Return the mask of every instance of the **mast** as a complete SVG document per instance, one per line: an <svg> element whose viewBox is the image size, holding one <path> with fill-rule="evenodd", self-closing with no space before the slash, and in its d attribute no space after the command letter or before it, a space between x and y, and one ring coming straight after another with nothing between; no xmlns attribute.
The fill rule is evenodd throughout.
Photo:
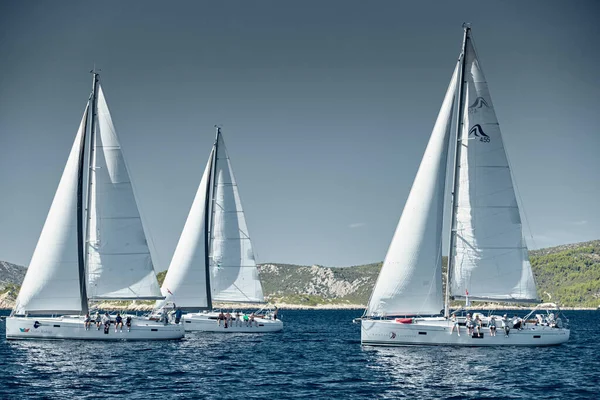
<svg viewBox="0 0 600 400"><path fill-rule="evenodd" d="M217 170L218 148L218 142L220 134L220 127L216 125L216 133L212 162L208 178L208 182L205 203L205 269L206 277L205 275L207 298L207 308L212 311L211 285L210 282L210 241L212 234L212 229L210 229L212 221L211 215L212 213L212 204L214 200L214 194L216 183L216 179L215 174ZM210 182L212 178L213 182L211 186Z"/></svg>
<svg viewBox="0 0 600 400"><path fill-rule="evenodd" d="M91 71L93 75L93 87L91 97L91 106L90 108L91 118L88 118L89 126L89 143L88 162L87 185L86 219L86 226L85 237L79 238L79 242L85 247L83 265L79 267L80 283L82 287L82 303L85 302L85 309L88 309L87 300L88 300L86 291L87 279L88 253L87 249L89 239L90 227L90 212L92 188L92 183L95 165L95 142L96 132L97 110L97 94L99 82L99 75L95 69Z"/></svg>
<svg viewBox="0 0 600 400"><path fill-rule="evenodd" d="M84 231L83 186L83 181L85 158L85 152L86 130L89 119L89 109L85 116L84 128L82 137L78 164L77 193L77 232L78 254L78 271L80 291L81 307L81 312L87 314L88 310L86 287L85 258Z"/></svg>
<svg viewBox="0 0 600 400"><path fill-rule="evenodd" d="M471 28L469 23L463 23L464 34L461 57L462 57L459 85L459 105L457 122L456 127L456 140L454 158L454 170L452 179L453 183L452 195L451 218L451 226L449 242L449 248L446 279L445 301L444 308L444 317L449 318L449 309L450 291L451 273L453 265L453 256L456 237L456 197L458 193L459 180L458 178L460 165L461 147L461 137L463 121L464 105L464 80L466 64L466 55L467 43Z"/></svg>

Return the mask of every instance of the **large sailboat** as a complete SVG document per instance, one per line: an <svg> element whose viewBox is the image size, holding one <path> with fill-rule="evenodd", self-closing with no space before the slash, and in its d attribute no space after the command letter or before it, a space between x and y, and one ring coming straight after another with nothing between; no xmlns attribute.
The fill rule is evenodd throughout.
<svg viewBox="0 0 600 400"><path fill-rule="evenodd" d="M516 321L515 325L505 316L484 315L464 316L450 315L449 304L451 298L511 303L538 302L536 287L522 231L521 219L502 137L486 81L473 44L470 27L465 24L462 50L427 147L365 313L361 319L361 341L363 345L540 346L555 345L568 341L570 333L553 314L547 319ZM450 146L454 146L454 165L451 185L452 189L451 226L445 297L442 291L442 241L447 164ZM456 106L456 136L451 141L450 132ZM466 326L479 325L471 330Z"/></svg>
<svg viewBox="0 0 600 400"><path fill-rule="evenodd" d="M6 339L146 340L181 339L185 333L181 326L156 322L134 316L121 316L124 326L129 318L130 326L119 330L111 328L116 316L107 316L106 330L96 326L95 321L86 324L89 307L88 301L117 300L154 300L162 298L129 175L103 91L100 86L98 74L94 71L92 93L87 105L58 187L11 316L6 319ZM88 192L86 204L84 208L84 191Z"/></svg>
<svg viewBox="0 0 600 400"><path fill-rule="evenodd" d="M189 311L182 317L186 331L238 332L275 332L283 329L283 322L276 318L276 314L268 312L245 315L234 313L229 320L218 319L221 313L213 311L213 302L238 303L264 303L263 293L251 241L242 207L238 188L224 142L220 127L217 127L216 138L187 219L161 289L165 299L156 302L155 312L169 308L179 308L183 311Z"/></svg>

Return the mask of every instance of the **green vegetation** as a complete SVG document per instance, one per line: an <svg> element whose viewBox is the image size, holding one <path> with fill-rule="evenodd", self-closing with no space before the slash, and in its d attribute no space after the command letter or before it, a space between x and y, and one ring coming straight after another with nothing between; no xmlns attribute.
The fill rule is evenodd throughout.
<svg viewBox="0 0 600 400"><path fill-rule="evenodd" d="M346 303L366 305L376 281L382 262L344 268L330 268L318 266L309 267L285 264L270 264L261 266L260 274L265 294L271 298L283 301L287 303L308 305L315 302L319 304L342 304ZM600 240L531 251L530 260L537 285L539 298L545 302L553 302L566 307L597 307L600 303ZM445 277L448 259L444 257L442 271ZM465 304L457 301L454 305Z"/></svg>
<svg viewBox="0 0 600 400"><path fill-rule="evenodd" d="M366 305L378 276L382 262L343 268L330 268L316 265L312 266L303 266L287 264L264 264L259 266L260 276L265 296L272 301L283 303L311 306L322 305L360 304ZM597 307L600 303L600 240L530 251L530 258L538 290L538 296L545 302L554 302L565 307ZM0 289L0 295L8 293L8 297L15 298L21 286L15 283L9 283ZM157 274L160 285L164 282L166 270ZM444 256L442 264L442 273L446 273L447 260ZM123 307L135 304L129 302L113 302ZM153 305L153 301L142 301L134 305ZM454 302L454 306L462 303Z"/></svg>
<svg viewBox="0 0 600 400"><path fill-rule="evenodd" d="M553 248L531 251L530 258L538 289L538 296L545 301L554 302L564 306L581 307L597 307L600 303L600 240L571 245L559 246Z"/></svg>
<svg viewBox="0 0 600 400"><path fill-rule="evenodd" d="M157 272L157 277L159 284L159 286L162 286L163 283L167 272L167 270L163 271L162 271L158 273Z"/></svg>
<svg viewBox="0 0 600 400"><path fill-rule="evenodd" d="M20 289L20 285L9 283L4 286L4 287L0 289L0 295L2 294L9 293L9 295L14 297L16 298Z"/></svg>

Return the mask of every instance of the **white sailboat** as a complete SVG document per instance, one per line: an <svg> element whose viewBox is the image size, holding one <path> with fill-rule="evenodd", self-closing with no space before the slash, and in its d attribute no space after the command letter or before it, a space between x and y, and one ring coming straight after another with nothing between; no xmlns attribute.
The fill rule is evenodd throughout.
<svg viewBox="0 0 600 400"><path fill-rule="evenodd" d="M488 88L473 44L469 25L465 25L462 50L427 147L365 313L361 319L361 344L366 345L384 345L533 346L556 345L567 341L571 332L557 323L546 324L523 321L519 329L511 329L506 336L501 327L502 316L480 316L481 328L468 335L465 324L471 324L463 317L449 317L449 298L504 302L538 302L536 287L522 232L521 220L503 142ZM455 146L449 260L445 301L442 292L442 234L447 157L451 145ZM455 102L458 108L455 140L449 140ZM499 326L496 336L490 333L490 325ZM461 336L452 327L456 324ZM512 325L505 318L505 326Z"/></svg>
<svg viewBox="0 0 600 400"><path fill-rule="evenodd" d="M145 340L181 339L185 334L181 326L164 324L132 316L130 329L97 329L94 323L87 330L85 324L88 301L113 300L151 300L164 298L160 292L132 186L120 146L97 74L93 73L93 91L87 105L61 179L11 316L6 319L6 339ZM87 185L87 207L82 203ZM87 169L87 178L84 184L84 173ZM86 158L86 141L89 152ZM127 316L122 316L125 325Z"/></svg>
<svg viewBox="0 0 600 400"><path fill-rule="evenodd" d="M252 315L233 315L230 321L219 320L219 313L213 311L213 302L242 303L264 303L264 299L253 250L236 182L220 128L217 128L216 138L186 222L161 289L165 299L156 303L155 308L156 312L166 307L176 307L189 312L183 316L183 324L186 331L241 332L275 332L283 329L283 323L271 313Z"/></svg>

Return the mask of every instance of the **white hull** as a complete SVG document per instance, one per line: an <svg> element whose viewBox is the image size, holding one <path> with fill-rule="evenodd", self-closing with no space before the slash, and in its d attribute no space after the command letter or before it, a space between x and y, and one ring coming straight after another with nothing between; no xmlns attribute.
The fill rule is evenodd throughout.
<svg viewBox="0 0 600 400"><path fill-rule="evenodd" d="M361 320L361 345L384 346L429 345L472 346L548 346L557 345L569 341L570 331L566 329L552 328L548 326L536 326L528 324L521 330L511 329L507 337L502 328L498 327L495 336L491 336L489 328L483 327L481 337L468 335L465 325L460 327L460 337L455 330L451 335L453 323L443 318L419 318L410 323L401 323L394 320Z"/></svg>
<svg viewBox="0 0 600 400"><path fill-rule="evenodd" d="M171 324L165 325L161 323L137 317L133 317L130 332L125 325L122 330L115 332L114 320L106 334L103 325L98 329L93 321L88 331L85 329L84 318L80 316L62 316L60 317L6 317L6 338L20 340L54 340L59 339L82 340L103 340L107 341L124 340L165 340L180 339L184 337L184 328L180 325Z"/></svg>
<svg viewBox="0 0 600 400"><path fill-rule="evenodd" d="M230 324L226 327L224 321L219 322L217 318L218 313L191 313L183 315L182 323L185 327L185 332L201 331L210 332L233 333L254 333L277 332L283 330L283 324L281 320L268 319L255 317L254 323L239 320L232 320Z"/></svg>

